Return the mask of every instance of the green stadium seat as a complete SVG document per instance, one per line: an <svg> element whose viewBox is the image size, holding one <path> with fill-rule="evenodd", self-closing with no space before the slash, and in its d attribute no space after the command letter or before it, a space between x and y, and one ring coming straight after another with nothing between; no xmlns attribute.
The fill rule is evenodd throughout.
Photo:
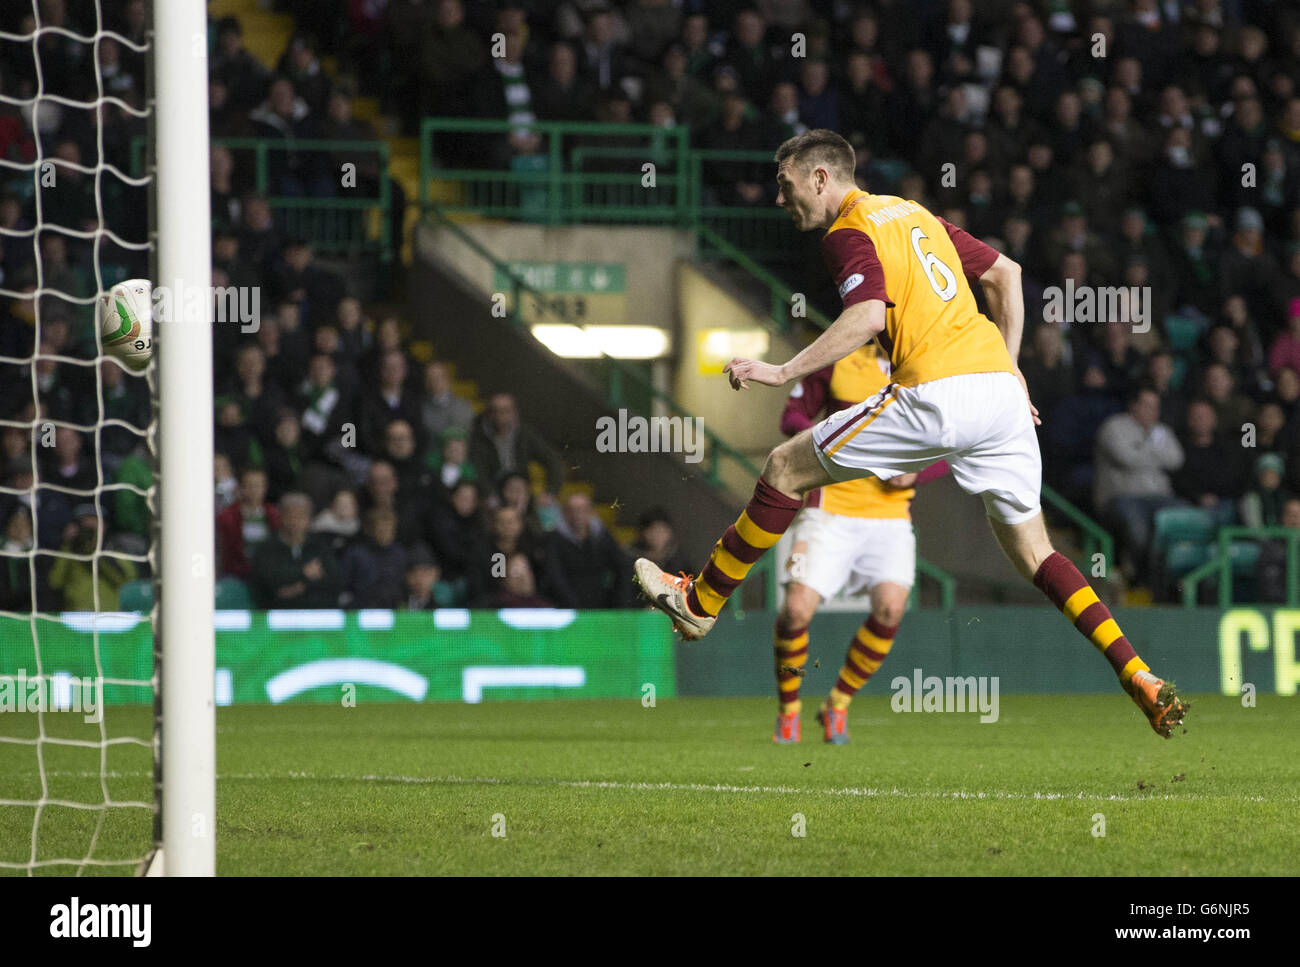
<svg viewBox="0 0 1300 967"><path fill-rule="evenodd" d="M1210 559L1214 550L1212 543L1187 540L1177 540L1169 544L1164 556L1164 575L1167 581L1175 581Z"/></svg>
<svg viewBox="0 0 1300 967"><path fill-rule="evenodd" d="M1215 530L1213 518L1209 512L1195 507L1168 507L1157 511L1154 518L1153 551L1157 558L1161 557L1166 548L1175 542L1184 541L1200 543L1209 543L1213 538Z"/></svg>
<svg viewBox="0 0 1300 967"><path fill-rule="evenodd" d="M153 585L151 580L136 580L125 583L119 591L119 610L127 612L135 612L146 615L153 607Z"/></svg>
<svg viewBox="0 0 1300 967"><path fill-rule="evenodd" d="M215 596L215 609L220 610L248 610L253 607L251 597L246 585L237 578L229 577L220 580L216 583Z"/></svg>
<svg viewBox="0 0 1300 967"><path fill-rule="evenodd" d="M1176 352L1187 350L1195 346L1203 331L1204 327L1201 321L1192 317L1175 315L1166 316L1165 324L1166 334L1170 348Z"/></svg>

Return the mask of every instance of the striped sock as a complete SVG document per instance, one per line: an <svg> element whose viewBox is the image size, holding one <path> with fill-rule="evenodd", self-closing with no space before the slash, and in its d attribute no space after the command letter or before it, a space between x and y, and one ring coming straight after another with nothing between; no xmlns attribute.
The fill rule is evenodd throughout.
<svg viewBox="0 0 1300 967"><path fill-rule="evenodd" d="M1060 553L1053 553L1041 565L1034 577L1033 582L1094 646L1103 653L1112 666L1125 690L1129 690L1132 676L1139 671L1149 671L1149 667L1137 654L1114 620L1109 610L1098 598L1095 592L1070 560Z"/></svg>
<svg viewBox="0 0 1300 967"><path fill-rule="evenodd" d="M809 638L807 625L801 628L792 628L783 617L778 617L774 631L774 641L776 672L781 715L797 714L802 709L799 692L802 681L802 671L808 659Z"/></svg>
<svg viewBox="0 0 1300 967"><path fill-rule="evenodd" d="M802 505L802 499L790 497L772 487L760 476L751 500L734 525L730 526L715 546L704 569L694 581L687 598L688 607L698 616L716 616L730 596L767 549L776 544Z"/></svg>
<svg viewBox="0 0 1300 967"><path fill-rule="evenodd" d="M856 693L878 669L890 651L898 628L884 625L873 616L869 616L856 632L838 679L830 694L829 703L836 708L846 708Z"/></svg>

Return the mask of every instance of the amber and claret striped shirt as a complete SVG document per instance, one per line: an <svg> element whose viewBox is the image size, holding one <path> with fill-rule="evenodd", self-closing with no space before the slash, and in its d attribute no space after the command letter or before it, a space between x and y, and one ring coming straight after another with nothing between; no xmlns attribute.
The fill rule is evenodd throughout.
<svg viewBox="0 0 1300 967"><path fill-rule="evenodd" d="M977 280L999 257L996 250L910 200L853 189L843 198L838 216L822 240L822 251L828 268L837 285L844 308L873 298L886 302L886 327L876 338L892 360L892 381L906 387L946 377L981 372L1015 372L1000 330L978 310L969 280Z"/></svg>
<svg viewBox="0 0 1300 967"><path fill-rule="evenodd" d="M808 375L795 386L787 400L781 421L781 432L791 436L814 425L828 415L859 403L881 390L891 381L888 361L873 343L862 347L834 364ZM819 507L827 511L845 516L888 519L910 519L910 505L915 488L899 489L889 487L873 476L830 485L810 492L805 498L805 506ZM946 462L940 461L924 471L918 478L919 484L947 472Z"/></svg>

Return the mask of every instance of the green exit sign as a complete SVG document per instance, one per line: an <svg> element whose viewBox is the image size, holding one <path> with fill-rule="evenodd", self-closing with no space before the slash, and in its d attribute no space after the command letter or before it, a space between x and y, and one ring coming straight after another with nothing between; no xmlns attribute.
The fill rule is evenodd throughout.
<svg viewBox="0 0 1300 967"><path fill-rule="evenodd" d="M509 270L531 287L540 291L552 293L621 294L625 292L625 265L621 263L573 262L538 262L518 261L508 263ZM510 276L499 267L494 274L494 289L508 293L512 287Z"/></svg>

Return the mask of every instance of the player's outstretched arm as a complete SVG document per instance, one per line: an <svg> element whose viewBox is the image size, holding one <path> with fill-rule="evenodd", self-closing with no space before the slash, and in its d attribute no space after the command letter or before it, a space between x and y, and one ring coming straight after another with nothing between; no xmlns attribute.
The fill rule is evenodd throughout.
<svg viewBox="0 0 1300 967"><path fill-rule="evenodd" d="M1000 253L996 260L979 278L995 322L1002 334L1016 374L1024 387L1028 399L1028 389L1023 376L1020 372L1018 361L1024 324L1024 303L1020 264ZM1042 424L1037 410L1030 399L1030 407L1035 425Z"/></svg>
<svg viewBox="0 0 1300 967"><path fill-rule="evenodd" d="M759 361L739 358L731 360L724 369L734 389L745 389L749 380L765 385L780 386L787 382L800 379L840 360L867 343L885 327L885 303L880 300L867 300L848 307L817 339L785 364L780 366Z"/></svg>

